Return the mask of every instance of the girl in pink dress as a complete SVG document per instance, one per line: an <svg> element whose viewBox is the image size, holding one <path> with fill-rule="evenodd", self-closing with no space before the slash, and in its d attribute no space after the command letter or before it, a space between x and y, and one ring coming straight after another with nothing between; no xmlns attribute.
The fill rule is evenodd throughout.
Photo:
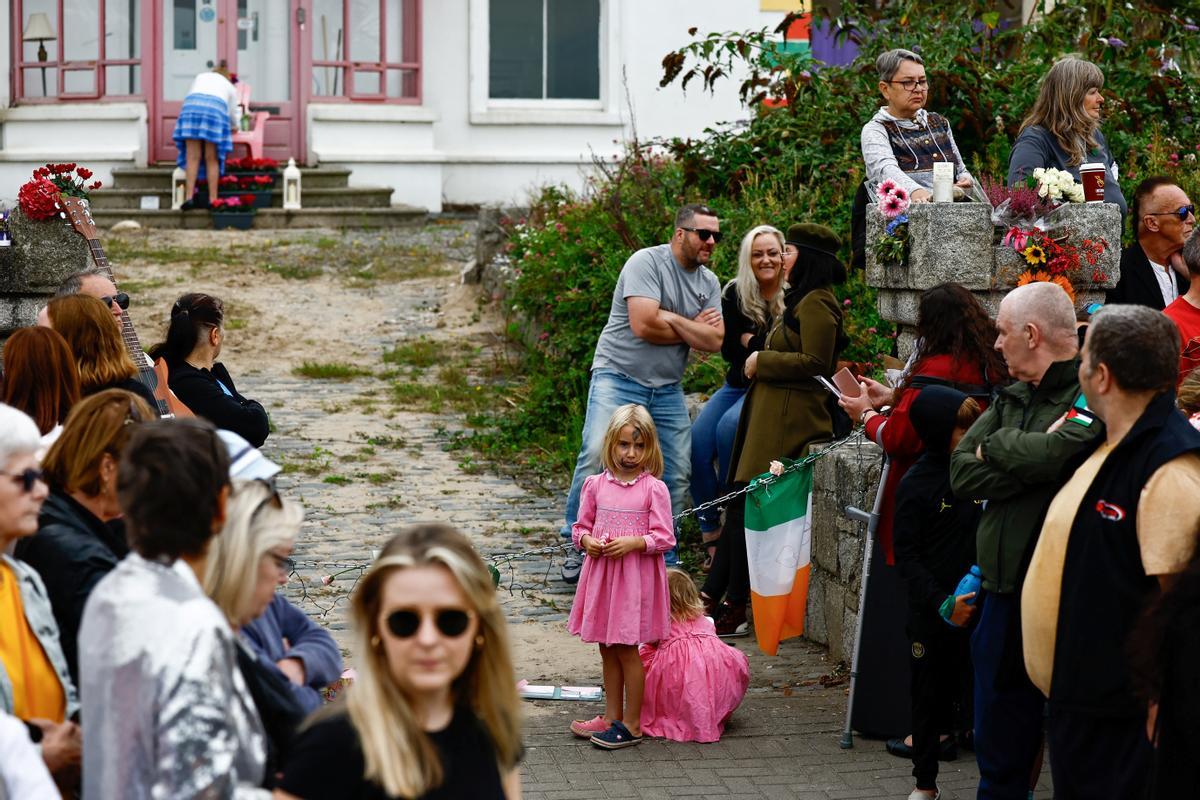
<svg viewBox="0 0 1200 800"><path fill-rule="evenodd" d="M587 554L568 621L568 630L586 642L599 643L607 708L604 715L587 721L576 720L570 727L574 733L605 749L619 749L640 743L644 673L637 645L665 638L670 627L669 598L663 554L675 545L669 490L661 480L663 459L653 421L644 406L630 404L619 407L610 418L601 453L604 472L586 479L581 492L579 515L572 532L573 543Z"/></svg>
<svg viewBox="0 0 1200 800"><path fill-rule="evenodd" d="M727 720L744 699L750 678L748 658L743 652L718 638L713 620L705 615L701 600L692 577L677 568L668 572L671 624L668 636L656 644L643 644L639 649L645 672L645 695L641 718L643 734L678 741L715 742L719 740Z"/></svg>

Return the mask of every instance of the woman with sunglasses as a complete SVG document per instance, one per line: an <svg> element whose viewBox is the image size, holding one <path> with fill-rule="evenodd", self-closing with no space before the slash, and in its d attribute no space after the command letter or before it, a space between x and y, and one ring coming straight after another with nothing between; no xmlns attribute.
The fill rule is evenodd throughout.
<svg viewBox="0 0 1200 800"><path fill-rule="evenodd" d="M86 600L97 583L128 554L117 494L117 464L135 426L157 416L141 398L116 388L87 397L73 408L62 433L46 455L43 466L50 493L42 507L37 534L18 543L15 554L38 572L46 586L60 634L61 645L74 681L79 682L77 640Z"/></svg>
<svg viewBox="0 0 1200 800"><path fill-rule="evenodd" d="M1105 168L1105 202L1116 204L1124 217L1126 210L1126 201L1118 183L1118 169L1100 128L1101 112L1104 100L1101 90L1104 84L1103 72L1095 64L1073 56L1069 56L1056 62L1044 77L1037 100L1024 120L1010 155L1008 181L1010 186L1021 184L1038 168L1053 168L1071 173L1076 181L1080 181L1079 167L1085 163L1102 163Z"/></svg>
<svg viewBox="0 0 1200 800"><path fill-rule="evenodd" d="M870 195L862 195L868 202L877 186L888 179L908 192L913 202L927 202L932 198L933 164L946 161L954 165L955 185L966 190L973 182L957 146L948 119L925 109L929 94L929 86L922 57L904 48L883 52L877 59L878 89L885 103L862 129L861 143Z"/></svg>
<svg viewBox="0 0 1200 800"><path fill-rule="evenodd" d="M238 637L240 667L254 697L269 738L268 786L282 755L287 752L296 724L321 705L320 690L337 679L342 673L342 656L332 636L295 607L276 588L287 583L292 567L291 554L304 516L300 504L282 498L268 482L236 480L227 508L227 518L221 534L215 537L208 552L204 590L224 613Z"/></svg>
<svg viewBox="0 0 1200 800"><path fill-rule="evenodd" d="M518 800L521 794L518 764L521 755L519 707L505 624L487 568L464 535L446 525L426 524L403 529L387 544L352 596L357 678L342 704L325 708L301 731L276 792L276 799L344 797L367 798L421 798L445 800Z"/></svg>
<svg viewBox="0 0 1200 800"><path fill-rule="evenodd" d="M263 405L239 394L227 368L218 360L224 341L224 306L220 299L204 293L190 293L182 296L172 305L170 321L165 341L152 348L150 354L153 359L165 358L169 369L169 387L196 416L206 418L219 428L237 433L255 447L261 447L269 433L269 417Z"/></svg>
<svg viewBox="0 0 1200 800"><path fill-rule="evenodd" d="M35 570L9 555L14 544L36 533L39 513L48 491L37 466L36 455L41 439L33 420L15 408L0 403L0 710L26 722L29 727L42 729L42 757L51 773L61 779L80 762L80 736L78 727L68 719L79 711L78 696L67 668L46 589Z"/></svg>
<svg viewBox="0 0 1200 800"><path fill-rule="evenodd" d="M138 370L125 346L119 325L108 307L99 299L87 295L77 294L52 298L47 305L49 325L65 339L73 354L78 367L81 393L84 397L111 388L121 389L138 395L153 408L158 407L152 391L138 379Z"/></svg>

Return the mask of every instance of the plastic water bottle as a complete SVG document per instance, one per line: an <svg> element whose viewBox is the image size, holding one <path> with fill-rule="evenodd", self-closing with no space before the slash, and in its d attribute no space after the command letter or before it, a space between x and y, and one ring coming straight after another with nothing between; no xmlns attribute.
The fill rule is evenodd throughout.
<svg viewBox="0 0 1200 800"><path fill-rule="evenodd" d="M978 593L981 588L981 572L978 565L972 565L969 570L960 581L952 595L948 598L947 603L951 614L956 597L975 592L976 596L964 601L969 605L974 605L978 599ZM947 623L955 627L963 627L953 623L947 614L944 618Z"/></svg>

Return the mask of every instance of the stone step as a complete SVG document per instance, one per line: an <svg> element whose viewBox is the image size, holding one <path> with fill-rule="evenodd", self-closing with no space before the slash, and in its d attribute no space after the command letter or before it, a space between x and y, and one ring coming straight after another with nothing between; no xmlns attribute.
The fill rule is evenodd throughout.
<svg viewBox="0 0 1200 800"><path fill-rule="evenodd" d="M344 187L338 188L312 187L302 181L302 202L305 207L312 209L341 208L390 208L392 189L387 187ZM165 187L127 188L103 188L92 193L90 201L93 210L106 209L140 209L141 198L147 196L158 197L159 209L170 210L171 194L169 185ZM282 187L277 187L272 193L272 207L282 208Z"/></svg>
<svg viewBox="0 0 1200 800"><path fill-rule="evenodd" d="M174 166L153 166L142 168L117 168L113 170L114 184L112 188L123 189L160 189L169 190ZM321 167L313 168L301 167L302 188L347 188L351 170L344 168Z"/></svg>
<svg viewBox="0 0 1200 800"><path fill-rule="evenodd" d="M253 227L257 229L353 228L384 228L423 224L428 219L428 212L424 209L411 206L398 205L387 208L363 207L339 208L307 208L297 211L285 211L281 209L260 209L255 215ZM111 208L95 208L92 215L98 227L106 229L123 220L132 220L147 228L200 229L210 228L212 224L209 213L202 211L185 212L166 210L151 210Z"/></svg>

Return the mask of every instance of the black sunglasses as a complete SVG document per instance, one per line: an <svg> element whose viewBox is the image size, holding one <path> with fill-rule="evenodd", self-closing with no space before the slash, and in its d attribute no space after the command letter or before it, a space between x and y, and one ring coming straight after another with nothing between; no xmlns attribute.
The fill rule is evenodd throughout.
<svg viewBox="0 0 1200 800"><path fill-rule="evenodd" d="M682 230L695 233L703 243L712 239L715 243L719 243L724 235L721 232L693 227L681 227Z"/></svg>
<svg viewBox="0 0 1200 800"><path fill-rule="evenodd" d="M130 303L130 298L128 294L123 292L121 292L113 296L102 296L99 298L106 306L110 306L115 301L121 310L127 310Z"/></svg>
<svg viewBox="0 0 1200 800"><path fill-rule="evenodd" d="M436 627L443 635L450 638L457 638L466 632L471 617L467 611L459 609L442 609L437 611L434 618ZM391 613L386 617L387 626L393 635L401 639L407 639L416 634L420 627L422 620L422 615L412 609L401 609Z"/></svg>
<svg viewBox="0 0 1200 800"><path fill-rule="evenodd" d="M1146 216L1153 216L1166 215L1175 216L1181 221L1186 221L1189 216L1195 214L1195 204L1188 204L1180 207L1174 211L1160 212L1149 212Z"/></svg>
<svg viewBox="0 0 1200 800"><path fill-rule="evenodd" d="M0 473L20 483L24 493L30 493L37 482L44 481L44 471L34 468L28 468L18 474Z"/></svg>

